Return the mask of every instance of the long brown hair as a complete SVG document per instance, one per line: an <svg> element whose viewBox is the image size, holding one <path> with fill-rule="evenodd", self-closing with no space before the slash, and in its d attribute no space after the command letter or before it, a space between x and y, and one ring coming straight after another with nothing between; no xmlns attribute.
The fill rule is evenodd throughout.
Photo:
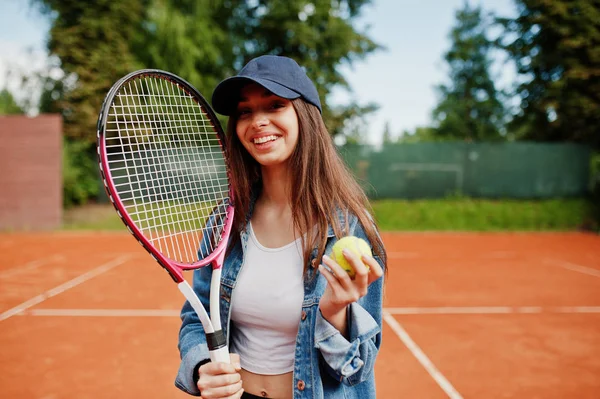
<svg viewBox="0 0 600 399"><path fill-rule="evenodd" d="M333 228L335 235L339 238L348 233L346 225L341 227L337 209L356 215L373 247L374 253L386 262L385 249L371 215L371 209L368 199L338 154L328 131L317 108L299 98L291 101L297 114L299 126L299 135L297 144L290 158L290 167L293 172L291 186L291 209L295 230L306 234L303 240L303 251L305 271L313 248L318 248L317 262L320 262L325 250L329 223ZM231 182L234 188L234 202L235 214L232 235L234 243L245 226L250 208L252 187L260 183L261 175L260 164L245 150L236 133L237 117L234 113L229 119L227 127L227 145L231 166Z"/></svg>

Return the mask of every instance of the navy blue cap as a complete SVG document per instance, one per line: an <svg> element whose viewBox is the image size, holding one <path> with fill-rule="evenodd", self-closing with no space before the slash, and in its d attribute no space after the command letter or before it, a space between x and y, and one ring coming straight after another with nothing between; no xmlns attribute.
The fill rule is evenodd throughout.
<svg viewBox="0 0 600 399"><path fill-rule="evenodd" d="M231 115L235 110L239 101L239 92L244 85L250 82L254 82L262 86L277 96L291 100L301 97L307 102L316 106L322 112L319 96L315 86L300 66L294 60L287 57L270 55L264 55L250 60L237 75L226 79L219 83L213 92L212 99L213 108L219 113L225 115Z"/></svg>

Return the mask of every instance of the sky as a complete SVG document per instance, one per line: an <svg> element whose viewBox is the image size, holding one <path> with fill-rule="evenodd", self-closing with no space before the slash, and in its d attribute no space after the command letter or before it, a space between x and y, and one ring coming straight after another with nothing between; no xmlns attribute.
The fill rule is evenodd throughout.
<svg viewBox="0 0 600 399"><path fill-rule="evenodd" d="M353 66L343 66L341 70L352 88L352 93L337 89L332 96L333 103L344 103L351 99L363 104L374 102L379 104L379 110L368 118L367 142L378 144L381 140L385 124L389 124L392 134L397 137L402 131L413 131L416 127L429 125L431 121L431 112L437 103L435 86L445 82L448 74L443 58L443 53L450 48L451 43L448 36L455 21L455 11L463 6L465 0L373 0L372 4L364 8L359 24L366 30L368 36L386 48L370 55L364 60L357 61ZM14 77L6 76L10 66L25 71L42 67L46 59L45 44L48 36L49 22L35 10L30 8L28 0L0 0L0 89L7 88L12 91L15 86ZM500 15L515 16L514 0L470 0L471 4L480 5L484 11L492 11ZM510 68L499 61L491 72L496 75L500 86L507 85L512 78Z"/></svg>

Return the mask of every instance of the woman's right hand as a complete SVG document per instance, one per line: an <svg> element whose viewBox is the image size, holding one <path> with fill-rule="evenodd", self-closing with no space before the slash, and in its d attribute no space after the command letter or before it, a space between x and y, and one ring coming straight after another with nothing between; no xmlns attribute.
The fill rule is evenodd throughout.
<svg viewBox="0 0 600 399"><path fill-rule="evenodd" d="M243 393L241 377L239 373L241 369L239 355L235 354L230 354L230 364L219 362L209 362L202 365L198 371L199 378L197 384L198 389L200 390L202 399L239 399Z"/></svg>

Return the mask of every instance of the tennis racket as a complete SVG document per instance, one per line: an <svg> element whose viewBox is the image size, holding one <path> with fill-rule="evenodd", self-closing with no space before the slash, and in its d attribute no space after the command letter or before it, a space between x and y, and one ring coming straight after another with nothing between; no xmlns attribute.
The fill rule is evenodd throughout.
<svg viewBox="0 0 600 399"><path fill-rule="evenodd" d="M115 83L106 96L99 116L97 129L99 165L106 191L118 214L131 233L159 264L168 272L197 314L205 330L211 361L229 362L229 353L221 326L219 300L221 269L234 215L232 191L229 181L229 173L224 134L214 113L207 102L196 89L180 77L165 71L146 69L128 74ZM209 265L213 267L209 299L210 316L188 282L184 279L183 272Z"/></svg>

